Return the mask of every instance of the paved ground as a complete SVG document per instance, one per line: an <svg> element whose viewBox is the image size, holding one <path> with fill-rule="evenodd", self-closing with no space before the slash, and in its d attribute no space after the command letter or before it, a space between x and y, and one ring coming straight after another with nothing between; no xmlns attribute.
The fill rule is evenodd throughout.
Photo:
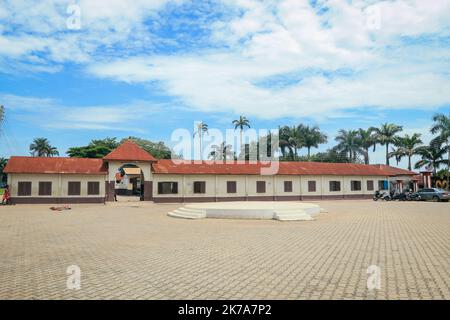
<svg viewBox="0 0 450 320"><path fill-rule="evenodd" d="M178 206L172 204L165 205L122 203L110 205L75 205L72 211L54 213L46 206L28 206L0 207L0 299L199 299L330 299L450 299L450 203L411 203L359 201L319 201L329 213L321 215L316 221L306 222L252 221L208 219L193 221L167 217L164 213ZM78 265L81 269L81 290L68 290L66 268L71 265ZM367 290L367 267L377 264L381 269L381 290Z"/></svg>

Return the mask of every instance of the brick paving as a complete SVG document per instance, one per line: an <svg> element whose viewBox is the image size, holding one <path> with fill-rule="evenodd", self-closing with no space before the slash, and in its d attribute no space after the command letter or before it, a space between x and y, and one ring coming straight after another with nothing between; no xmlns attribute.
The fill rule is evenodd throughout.
<svg viewBox="0 0 450 320"><path fill-rule="evenodd" d="M71 211L53 212L44 205L0 207L0 299L450 299L450 203L346 201L318 201L329 213L320 215L316 221L291 222L207 219L191 221L167 217L165 213L177 207L175 204L125 203L102 205L75 205ZM68 290L66 268L71 265L78 265L81 269L81 290ZM367 269L371 264L381 267L381 289L367 290Z"/></svg>

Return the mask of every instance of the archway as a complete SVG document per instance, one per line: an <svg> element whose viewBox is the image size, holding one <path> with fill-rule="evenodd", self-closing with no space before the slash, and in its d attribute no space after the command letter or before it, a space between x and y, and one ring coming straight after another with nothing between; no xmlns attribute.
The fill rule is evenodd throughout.
<svg viewBox="0 0 450 320"><path fill-rule="evenodd" d="M115 175L115 201L124 201L128 202L133 201L144 201L144 175L142 169L138 166L134 164L125 164L119 167Z"/></svg>

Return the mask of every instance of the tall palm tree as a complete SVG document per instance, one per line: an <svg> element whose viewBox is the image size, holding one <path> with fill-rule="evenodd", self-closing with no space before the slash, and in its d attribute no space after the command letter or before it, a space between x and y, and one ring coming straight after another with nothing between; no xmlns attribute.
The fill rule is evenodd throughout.
<svg viewBox="0 0 450 320"><path fill-rule="evenodd" d="M438 143L431 143L430 145L417 148L416 153L421 156L421 160L417 161L415 164L415 169L419 169L425 166L433 166L433 173L436 174L437 170L440 166L446 162L443 158L447 151L447 147L442 147L442 144Z"/></svg>
<svg viewBox="0 0 450 320"><path fill-rule="evenodd" d="M297 160L298 156L298 150L302 148L303 146L303 137L304 127L301 123L300 125L296 126L289 127L287 131L288 137L288 143L293 151L294 153L294 160Z"/></svg>
<svg viewBox="0 0 450 320"><path fill-rule="evenodd" d="M211 146L213 150L210 152L209 157L213 159L214 160L221 160L234 159L234 154L236 154L232 151L232 147L230 144L226 144L226 142L223 142L219 145L213 145Z"/></svg>
<svg viewBox="0 0 450 320"><path fill-rule="evenodd" d="M283 159L287 159L287 153L289 153L289 155L293 155L293 150L289 140L290 140L290 128L287 126L280 127L280 125L278 131L278 136L280 149Z"/></svg>
<svg viewBox="0 0 450 320"><path fill-rule="evenodd" d="M306 147L308 151L307 156L309 160L311 155L310 151L312 147L317 148L319 144L327 143L327 136L321 132L318 126L302 126L301 130L301 134L303 146L305 146Z"/></svg>
<svg viewBox="0 0 450 320"><path fill-rule="evenodd" d="M448 153L447 166L449 173L450 171L450 112L448 116L438 113L433 116L433 125L431 129L431 133L434 134L438 133L439 136L436 138L446 144L446 148ZM450 189L450 173L447 176L447 189Z"/></svg>
<svg viewBox="0 0 450 320"><path fill-rule="evenodd" d="M377 141L375 136L370 128L366 130L359 127L358 132L358 138L360 143L360 147L362 148L364 159L364 163L368 166L370 162L369 159L369 150L372 146L373 147L375 152L376 141Z"/></svg>
<svg viewBox="0 0 450 320"><path fill-rule="evenodd" d="M339 152L343 152L348 155L348 160L352 163L356 162L358 152L361 153L362 149L359 136L359 130L348 130L340 129L335 139L338 143L335 149Z"/></svg>
<svg viewBox="0 0 450 320"><path fill-rule="evenodd" d="M208 125L202 121L200 122L198 122L197 125L196 132L194 132L193 137L195 138L196 134L197 135L199 139L200 155L200 160L202 160L202 152L203 154L202 145L203 135L204 133L208 133Z"/></svg>
<svg viewBox="0 0 450 320"><path fill-rule="evenodd" d="M397 166L402 157L408 157L408 170L412 171L411 157L417 154L417 150L423 142L420 138L422 134L415 133L411 136L407 134L403 137L395 137L394 143L397 149L390 153L390 156L395 156L397 160Z"/></svg>
<svg viewBox="0 0 450 320"><path fill-rule="evenodd" d="M389 165L389 153L390 155L389 149L389 145L393 143L394 143L395 139L397 133L402 132L403 128L404 127L393 124L386 123L382 124L380 128L369 128L375 133L375 137L378 143L382 145L385 145L386 149L386 165Z"/></svg>
<svg viewBox="0 0 450 320"><path fill-rule="evenodd" d="M236 131L239 127L240 133L240 147L241 151L240 154L243 154L243 146L242 135L245 127L250 128L250 121L244 116L242 114L238 120L233 120L232 123L235 127L235 129Z"/></svg>
<svg viewBox="0 0 450 320"><path fill-rule="evenodd" d="M36 157L49 157L57 155L59 155L59 153L56 148L50 145L50 143L47 138L35 138L31 144L30 145L29 149L31 154Z"/></svg>

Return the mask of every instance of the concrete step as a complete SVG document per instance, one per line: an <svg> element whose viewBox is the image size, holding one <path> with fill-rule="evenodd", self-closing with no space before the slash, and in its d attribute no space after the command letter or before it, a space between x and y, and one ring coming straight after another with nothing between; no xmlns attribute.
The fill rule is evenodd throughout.
<svg viewBox="0 0 450 320"><path fill-rule="evenodd" d="M187 209L182 207L177 209L176 209L168 213L168 216L179 218L192 219L198 219L205 218L207 213L203 210L195 210L191 209L189 210L185 210Z"/></svg>
<svg viewBox="0 0 450 320"><path fill-rule="evenodd" d="M307 221L314 220L311 216L302 210L282 210L284 211L279 211L275 212L274 218L275 220L284 221Z"/></svg>

